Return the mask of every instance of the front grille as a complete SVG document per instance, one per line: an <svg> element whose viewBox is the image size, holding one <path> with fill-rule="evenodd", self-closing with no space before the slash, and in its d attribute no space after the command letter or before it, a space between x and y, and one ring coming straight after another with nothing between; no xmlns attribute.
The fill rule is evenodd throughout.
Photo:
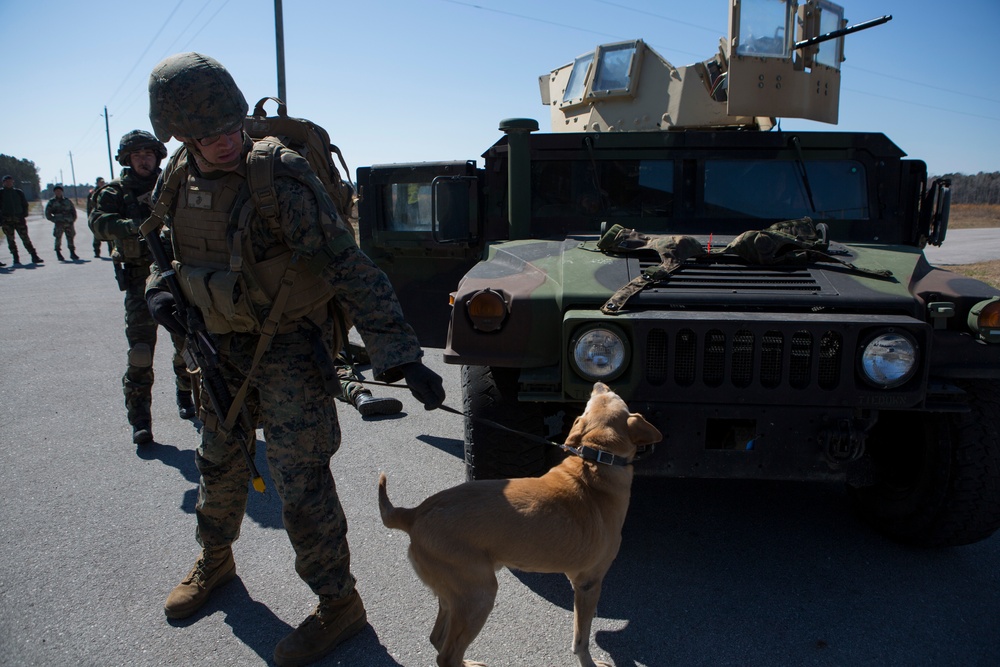
<svg viewBox="0 0 1000 667"><path fill-rule="evenodd" d="M737 265L703 265L687 263L663 281L645 291L651 295L660 292L688 291L707 292L715 291L749 293L797 293L822 294L830 290L829 286L825 287L807 267L768 267ZM643 270L657 266L655 262L639 261L639 269Z"/></svg>
<svg viewBox="0 0 1000 667"><path fill-rule="evenodd" d="M766 398L753 393L758 390L770 392L772 398L780 396L791 403L814 402L818 399L817 389L829 401L857 391L852 350L856 347L859 328L849 323L815 316L799 316L805 321L787 322L774 317L732 321L674 313L670 316L650 320L632 319L643 382L654 393L680 391L685 399L712 402L732 401L734 395L743 395L749 403Z"/></svg>

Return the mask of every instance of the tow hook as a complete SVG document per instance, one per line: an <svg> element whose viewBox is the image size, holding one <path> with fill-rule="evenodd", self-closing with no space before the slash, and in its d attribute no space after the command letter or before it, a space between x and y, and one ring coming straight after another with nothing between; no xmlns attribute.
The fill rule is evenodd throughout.
<svg viewBox="0 0 1000 667"><path fill-rule="evenodd" d="M832 428L821 431L818 437L820 443L827 457L832 461L838 463L851 462L859 459L863 454L865 449L866 433L855 428L850 420L842 419Z"/></svg>

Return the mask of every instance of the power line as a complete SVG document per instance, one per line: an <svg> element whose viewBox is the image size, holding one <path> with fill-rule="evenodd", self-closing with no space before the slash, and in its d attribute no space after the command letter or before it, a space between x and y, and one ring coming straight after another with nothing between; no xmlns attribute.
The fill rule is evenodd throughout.
<svg viewBox="0 0 1000 667"><path fill-rule="evenodd" d="M666 21L709 32L718 35L719 29L702 26L659 14L626 6L622 4L605 0L594 0L597 2L607 5L612 6L661 19Z"/></svg>
<svg viewBox="0 0 1000 667"><path fill-rule="evenodd" d="M159 37L182 5L185 0L178 0L177 4L166 20L162 22L159 29L152 39L148 40L146 48L138 58L110 98L109 102L114 99L123 86L128 82L129 78L138 66L143 60L151 47Z"/></svg>
<svg viewBox="0 0 1000 667"><path fill-rule="evenodd" d="M223 3L202 26L188 41L183 48L187 49L190 44L194 41L204 28L208 26L215 18L226 6L230 0L226 0Z"/></svg>
<svg viewBox="0 0 1000 667"><path fill-rule="evenodd" d="M524 15L479 5L469 2L464 2L460 0L441 0L444 2L508 16L535 22L579 31L611 38L619 40L618 36L603 32L557 22Z"/></svg>
<svg viewBox="0 0 1000 667"><path fill-rule="evenodd" d="M888 96L842 87L842 89L851 92L901 103L935 110L978 118L994 121L1000 121L1000 117L994 117L939 107Z"/></svg>

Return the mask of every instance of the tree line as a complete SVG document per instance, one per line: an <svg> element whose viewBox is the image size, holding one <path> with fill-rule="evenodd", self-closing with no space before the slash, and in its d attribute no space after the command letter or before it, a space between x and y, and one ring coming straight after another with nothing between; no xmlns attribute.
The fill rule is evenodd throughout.
<svg viewBox="0 0 1000 667"><path fill-rule="evenodd" d="M951 194L951 202L957 204L1000 204L1000 172L994 172L988 173L980 172L974 175L956 174L946 174L937 178L943 178L950 179L952 183Z"/></svg>
<svg viewBox="0 0 1000 667"><path fill-rule="evenodd" d="M37 168L32 161L25 159L20 159L4 154L0 154L0 177L9 175L14 177L15 187L23 190L27 199L33 200L38 198L40 191L40 179Z"/></svg>

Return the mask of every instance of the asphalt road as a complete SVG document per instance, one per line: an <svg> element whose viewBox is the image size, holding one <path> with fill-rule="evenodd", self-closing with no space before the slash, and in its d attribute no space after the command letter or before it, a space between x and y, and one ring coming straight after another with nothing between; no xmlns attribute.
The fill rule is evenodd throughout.
<svg viewBox="0 0 1000 667"><path fill-rule="evenodd" d="M0 269L0 490L0 665L91 666L269 665L274 644L301 621L316 602L295 572L275 493L253 494L235 552L240 577L216 594L203 611L187 621L169 622L161 610L166 594L190 568L196 555L193 509L196 497L195 427L176 416L169 370L169 344L163 336L155 362L161 378L154 387L154 444L135 449L125 420L120 384L125 358L122 303L108 260L90 258L89 233L78 222L80 262L55 262L48 223L35 219L30 233L46 264ZM1000 536L963 548L926 551L895 546L856 521L840 485L638 479L620 553L606 581L592 640L595 658L613 661L617 667L675 665L994 665L1000 648ZM460 418L443 412L426 412L403 390L395 390L406 406L399 417L365 421L349 406L340 411L345 442L331 463L349 521L353 566L371 626L319 665L429 667L435 656L427 639L437 605L408 565L405 534L384 528L378 519L375 488L379 471L388 473L392 500L407 506L463 479ZM495 667L577 665L570 651L573 595L563 576L501 572L497 607L468 655ZM426 362L444 376L451 406L461 406L458 368L442 364L440 350L431 349Z"/></svg>
<svg viewBox="0 0 1000 667"><path fill-rule="evenodd" d="M935 265L952 265L969 264L994 260L1000 258L1000 228L984 228L980 229L963 229L949 230L946 235L944 243L939 247L929 246L925 248L925 254L930 262Z"/></svg>

